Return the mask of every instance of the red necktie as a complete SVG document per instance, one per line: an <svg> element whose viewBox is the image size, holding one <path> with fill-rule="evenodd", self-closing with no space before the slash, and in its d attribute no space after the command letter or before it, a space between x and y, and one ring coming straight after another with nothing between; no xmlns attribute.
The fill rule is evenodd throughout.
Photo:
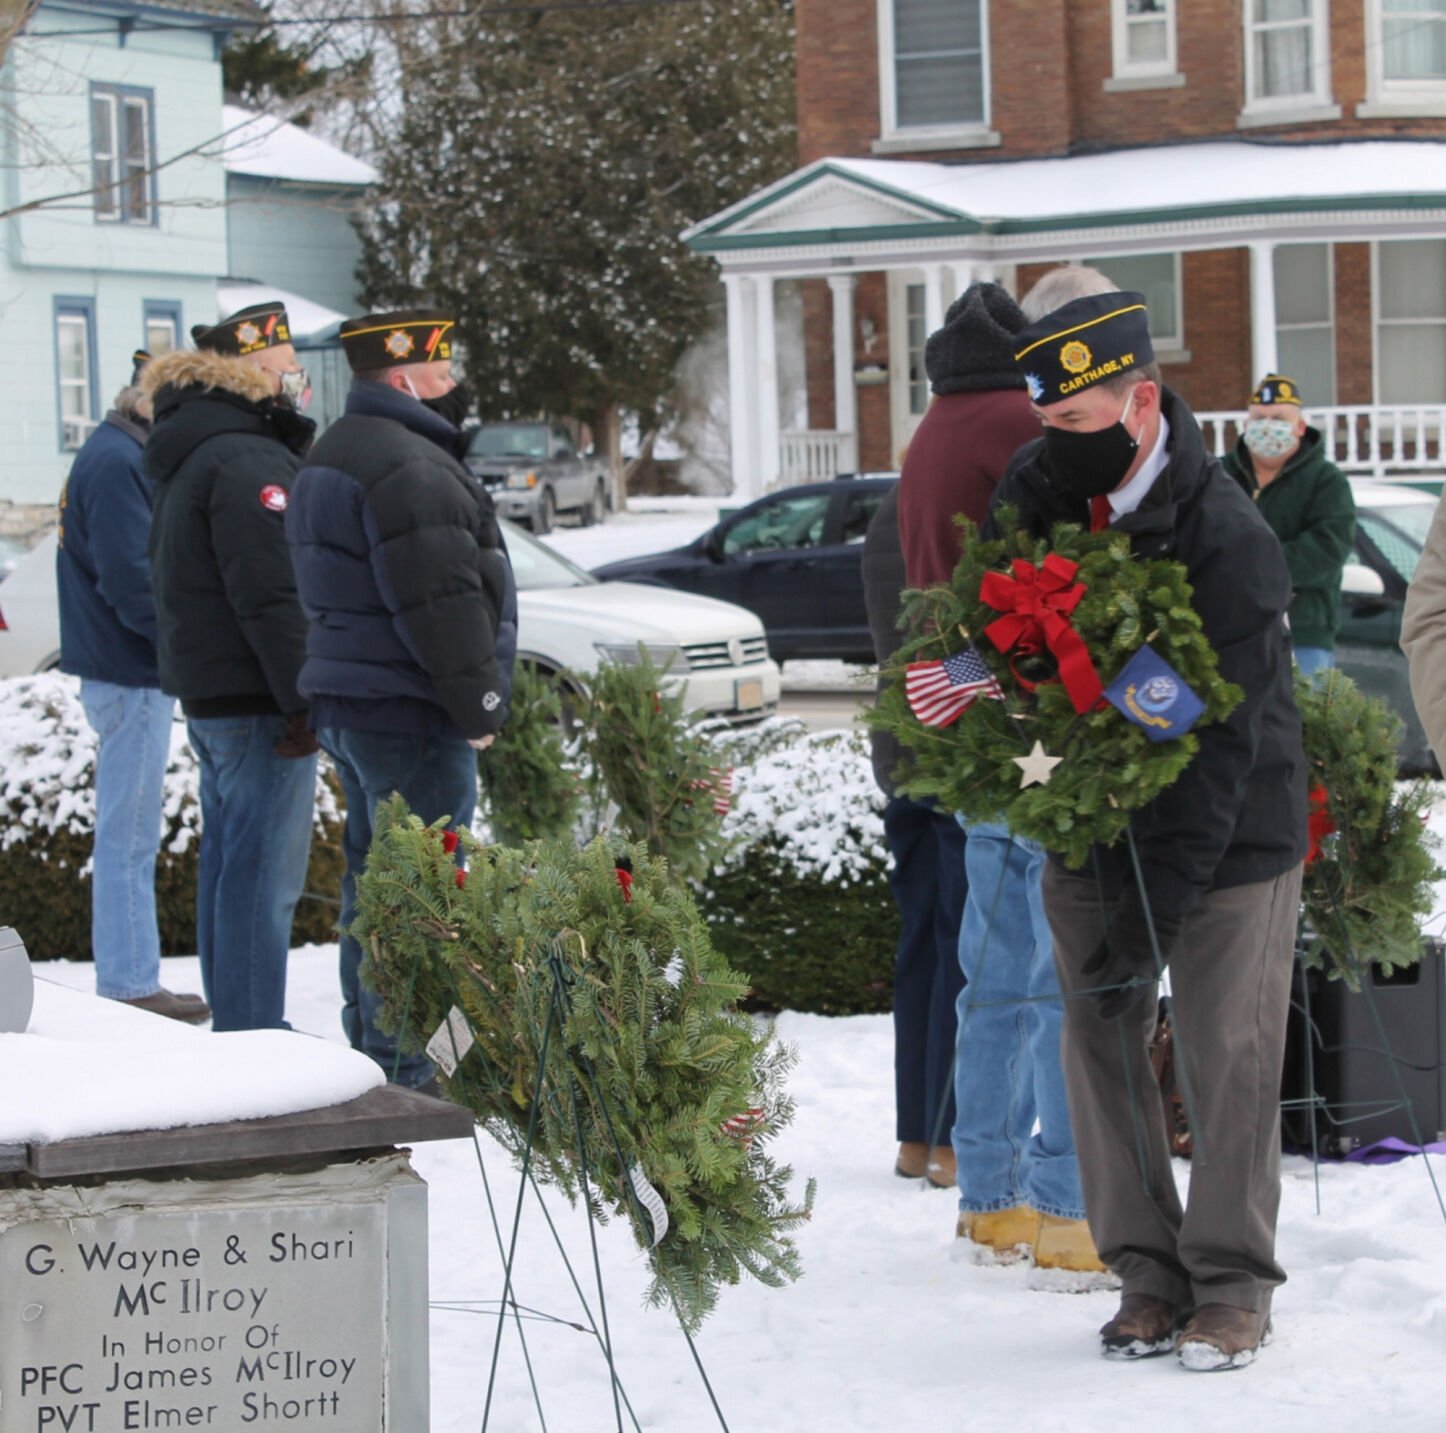
<svg viewBox="0 0 1446 1433"><path fill-rule="evenodd" d="M1111 507L1107 496L1101 495L1091 497L1090 502L1091 523L1090 528L1091 532L1099 532L1109 528L1112 512Z"/></svg>

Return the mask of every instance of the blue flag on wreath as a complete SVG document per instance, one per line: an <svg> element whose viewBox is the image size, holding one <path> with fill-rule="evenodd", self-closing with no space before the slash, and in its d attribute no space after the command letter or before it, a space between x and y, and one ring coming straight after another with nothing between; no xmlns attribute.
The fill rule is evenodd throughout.
<svg viewBox="0 0 1446 1433"><path fill-rule="evenodd" d="M1116 679L1104 692L1104 697L1130 721L1142 728L1149 739L1156 742L1175 739L1185 734L1205 711L1205 704L1196 693L1162 657L1146 644L1129 661Z"/></svg>
<svg viewBox="0 0 1446 1433"><path fill-rule="evenodd" d="M943 727L949 725L980 696L1002 700L1004 692L973 644L943 660L910 663L906 670L905 693L910 707L919 721L928 726Z"/></svg>

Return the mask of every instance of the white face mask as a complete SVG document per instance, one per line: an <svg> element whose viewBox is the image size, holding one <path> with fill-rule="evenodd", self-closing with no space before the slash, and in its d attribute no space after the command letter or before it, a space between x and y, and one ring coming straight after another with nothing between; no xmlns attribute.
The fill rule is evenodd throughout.
<svg viewBox="0 0 1446 1433"><path fill-rule="evenodd" d="M312 391L309 376L306 370L302 368L292 372L278 374L280 384L279 397L294 410L299 412L303 411L309 403Z"/></svg>
<svg viewBox="0 0 1446 1433"><path fill-rule="evenodd" d="M1242 434L1244 442L1252 454L1267 461L1285 456L1290 453L1297 443L1297 436L1295 424L1287 420L1275 418L1258 418L1247 421Z"/></svg>

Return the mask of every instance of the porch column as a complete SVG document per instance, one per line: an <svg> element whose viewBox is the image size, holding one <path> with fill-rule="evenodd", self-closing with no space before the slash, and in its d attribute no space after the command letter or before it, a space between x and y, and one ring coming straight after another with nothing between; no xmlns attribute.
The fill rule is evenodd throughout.
<svg viewBox="0 0 1446 1433"><path fill-rule="evenodd" d="M1249 244L1250 262L1251 326L1253 373L1249 376L1252 388L1264 375L1276 372L1278 365L1275 286L1273 262L1275 243L1268 241L1256 241Z"/></svg>
<svg viewBox="0 0 1446 1433"><path fill-rule="evenodd" d="M751 281L740 274L725 274L729 387L730 461L734 496L741 499L756 496L758 465L755 417L758 411L758 398L753 388L757 375L757 364L754 357L754 330Z"/></svg>
<svg viewBox="0 0 1446 1433"><path fill-rule="evenodd" d="M997 266L990 260L981 260L974 263L972 267L974 281L983 282L993 282L997 280Z"/></svg>
<svg viewBox="0 0 1446 1433"><path fill-rule="evenodd" d="M952 272L955 288L955 297L962 295L974 280L974 264L968 261L964 261L951 264L947 266Z"/></svg>
<svg viewBox="0 0 1446 1433"><path fill-rule="evenodd" d="M943 289L943 264L933 264L923 266L925 298L925 338L943 328L944 318Z"/></svg>
<svg viewBox="0 0 1446 1433"><path fill-rule="evenodd" d="M841 436L840 466L843 471L856 470L858 461L857 406L853 371L854 361L854 277L845 275L827 277L832 299L835 419L834 428Z"/></svg>
<svg viewBox="0 0 1446 1433"><path fill-rule="evenodd" d="M775 280L773 274L754 275L756 326L756 360L754 368L757 398L757 463L755 470L757 484L753 495L763 494L778 484L781 472L780 406L779 401L775 309Z"/></svg>

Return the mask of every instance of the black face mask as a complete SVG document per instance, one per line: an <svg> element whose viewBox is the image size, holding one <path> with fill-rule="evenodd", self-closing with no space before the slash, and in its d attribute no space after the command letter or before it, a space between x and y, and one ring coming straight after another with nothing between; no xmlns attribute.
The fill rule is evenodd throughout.
<svg viewBox="0 0 1446 1433"><path fill-rule="evenodd" d="M458 382L451 391L437 398L420 399L422 405L459 429L466 420L472 403L472 393L470 387L464 382Z"/></svg>
<svg viewBox="0 0 1446 1433"><path fill-rule="evenodd" d="M1045 449L1054 486L1063 496L1080 501L1107 494L1118 487L1134 461L1139 447L1138 439L1131 436L1121 419L1107 428L1086 432L1050 427L1044 431Z"/></svg>

